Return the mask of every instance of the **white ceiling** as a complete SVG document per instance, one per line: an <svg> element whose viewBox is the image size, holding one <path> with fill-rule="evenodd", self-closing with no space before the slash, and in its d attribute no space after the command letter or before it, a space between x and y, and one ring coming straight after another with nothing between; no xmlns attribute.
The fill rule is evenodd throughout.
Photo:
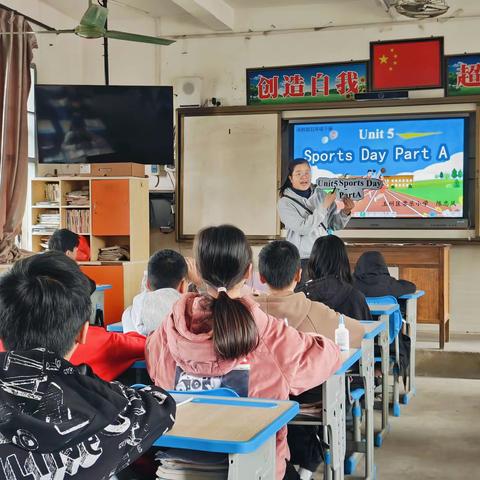
<svg viewBox="0 0 480 480"><path fill-rule="evenodd" d="M306 28L326 25L337 26L356 24L400 22L408 19L397 14L393 8L387 13L384 1L380 0L216 0L211 14L222 17L222 10L213 11L220 3L224 8L233 10L233 22L224 22L229 27L224 30L243 31L250 29L254 30L270 28ZM205 23L205 11L210 14L207 6L202 14L195 16L195 9L181 7L190 4L196 7L195 0L108 0L111 18L116 19L128 20L129 16L137 14L159 18L174 25L173 29L167 28L168 34L201 33L211 30ZM82 16L88 4L87 0L39 0L76 20ZM451 10L444 16L466 17L480 16L480 0L447 0ZM63 25L51 25L61 29ZM223 28L214 28L218 31Z"/></svg>

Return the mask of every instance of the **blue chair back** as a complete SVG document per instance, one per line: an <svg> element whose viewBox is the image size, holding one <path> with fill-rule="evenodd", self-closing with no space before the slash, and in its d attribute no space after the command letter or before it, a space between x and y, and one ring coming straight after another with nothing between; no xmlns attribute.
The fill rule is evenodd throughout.
<svg viewBox="0 0 480 480"><path fill-rule="evenodd" d="M209 390L193 390L185 391L169 390L169 393L174 394L183 394L188 393L196 395L218 396L221 397L240 397L233 389L221 387L222 388L218 388Z"/></svg>
<svg viewBox="0 0 480 480"><path fill-rule="evenodd" d="M203 395L223 397L239 397L239 395L233 390L229 388L225 388L221 387L223 388L218 388L209 390L189 391L185 391L169 390L168 393L173 394L184 394L189 393L197 395ZM144 384L133 384L130 388L139 389L146 387L146 385Z"/></svg>
<svg viewBox="0 0 480 480"><path fill-rule="evenodd" d="M401 313L399 309L389 316L389 343L392 343L400 332L402 325L402 318ZM374 297L367 297L366 299L368 304L386 305L397 304L398 306L398 300L393 296L386 295L388 296Z"/></svg>

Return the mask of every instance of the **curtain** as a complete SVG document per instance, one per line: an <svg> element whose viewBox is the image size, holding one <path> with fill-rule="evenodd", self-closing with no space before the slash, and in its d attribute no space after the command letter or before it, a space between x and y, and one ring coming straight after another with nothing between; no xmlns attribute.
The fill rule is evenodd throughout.
<svg viewBox="0 0 480 480"><path fill-rule="evenodd" d="M15 238L20 232L22 219L25 209L28 173L27 99L30 87L30 67L33 49L37 47L35 36L32 34L16 35L0 35L0 263L10 263L21 257L22 253L15 244ZM32 31L24 17L13 12L0 8L0 32L28 32Z"/></svg>

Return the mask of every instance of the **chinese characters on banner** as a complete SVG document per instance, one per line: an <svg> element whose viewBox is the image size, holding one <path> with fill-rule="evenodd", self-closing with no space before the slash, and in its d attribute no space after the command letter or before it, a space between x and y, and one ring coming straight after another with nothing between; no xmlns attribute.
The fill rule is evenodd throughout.
<svg viewBox="0 0 480 480"><path fill-rule="evenodd" d="M447 79L447 96L454 96L480 94L480 54L469 54L467 55L460 55L448 56L446 61Z"/></svg>
<svg viewBox="0 0 480 480"><path fill-rule="evenodd" d="M353 100L355 94L367 91L367 62L350 62L346 63L319 65L293 66L288 67L247 69L247 104L278 104L282 103L340 101Z"/></svg>

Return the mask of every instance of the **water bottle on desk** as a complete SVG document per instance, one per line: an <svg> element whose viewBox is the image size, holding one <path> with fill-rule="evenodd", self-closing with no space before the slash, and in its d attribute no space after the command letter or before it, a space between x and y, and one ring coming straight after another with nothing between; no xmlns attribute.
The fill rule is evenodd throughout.
<svg viewBox="0 0 480 480"><path fill-rule="evenodd" d="M349 351L349 332L345 325L344 317L341 313L339 316L339 323L338 327L335 331L335 342L339 347L341 351Z"/></svg>

